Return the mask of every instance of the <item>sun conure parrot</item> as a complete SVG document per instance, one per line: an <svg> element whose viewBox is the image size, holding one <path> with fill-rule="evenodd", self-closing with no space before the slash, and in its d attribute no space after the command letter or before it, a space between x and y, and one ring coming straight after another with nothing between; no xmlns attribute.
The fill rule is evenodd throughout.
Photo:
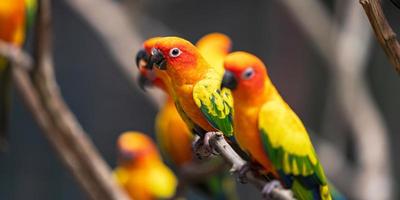
<svg viewBox="0 0 400 200"><path fill-rule="evenodd" d="M163 162L155 145L150 137L142 133L132 131L123 133L118 139L117 145L118 151L118 166L114 171L114 175L120 185L128 194L132 199L139 200L145 200L168 199L174 196L177 185L177 179L173 173Z"/></svg>
<svg viewBox="0 0 400 200"><path fill-rule="evenodd" d="M222 79L222 70L217 66L211 66L203 57L195 46L188 41L178 37L164 37L157 40L151 52L149 67L156 66L155 71L163 71L167 74L169 81L167 87L172 89L171 93L179 113L190 129L197 134L204 138L205 134L211 131L221 131L226 137L231 138L233 134L232 115L232 98L229 90L220 90L220 83Z"/></svg>
<svg viewBox="0 0 400 200"><path fill-rule="evenodd" d="M167 88L167 84L164 83L168 81L167 76L164 72L160 71L156 72L149 69L145 66L148 62L148 56L150 53L152 48L159 37L155 37L147 40L143 43L143 51L137 55L137 63L139 70L139 86L143 89L147 86L154 86L164 91L167 95L167 99L157 115L155 123L156 137L162 154L174 165L179 167L192 161L192 142L193 136L188 128L181 118L175 107L174 101L172 99L170 93L171 90ZM175 145L178 140L180 145Z"/></svg>
<svg viewBox="0 0 400 200"><path fill-rule="evenodd" d="M192 146L193 136L176 109L175 104L170 94L171 89L168 90L164 81L169 81L166 73L162 71L156 71L147 69L143 65L147 64L146 59L151 52L151 49L159 37L149 39L144 42L144 52L139 53L137 62L140 71L139 84L143 88L148 85L157 87L165 91L168 95L166 102L162 107L160 111L157 115L155 127L158 144L163 155L176 167L180 168L189 163L200 162L193 157ZM231 41L228 36L220 33L212 33L204 36L197 42L197 46L200 52L204 56L206 60L219 66L223 71L223 60L229 51L231 45ZM235 199L236 194L234 181L230 175L226 173L210 177L201 178L200 182L194 185L198 189L202 191L213 199ZM177 145L177 140L180 143Z"/></svg>
<svg viewBox="0 0 400 200"><path fill-rule="evenodd" d="M176 110L174 102L172 98L172 88L168 89L166 86L171 86L171 83L163 83L166 82L170 82L167 74L163 71L148 70L147 68L139 65L146 64L145 58L151 53L151 49L160 37L155 37L145 41L143 45L144 47L144 55L138 55L137 63L139 66L140 71L139 84L142 88L147 85L153 85L165 91L168 95L167 101L157 116L156 125L158 140L165 151L171 157L177 156L181 158L172 159L174 163L179 165L187 161L191 160L192 153L191 144L193 139L192 135ZM228 36L220 33L210 33L201 38L196 45L200 53L208 62L213 64L219 70L222 75L223 72L223 60L230 50L231 45L231 41ZM175 142L179 138L182 145L178 147L174 147ZM182 155L184 151L187 155L186 156ZM142 63L142 59L144 59L144 63Z"/></svg>
<svg viewBox="0 0 400 200"><path fill-rule="evenodd" d="M17 47L21 48L25 40L25 36L29 26L31 26L33 22L36 11L36 0L0 0L0 40L1 40ZM0 57L0 148L2 148L6 145L8 120L8 115L10 107L11 96L10 92L11 88L11 70L9 66L9 62L3 57Z"/></svg>
<svg viewBox="0 0 400 200"><path fill-rule="evenodd" d="M268 76L266 68L262 61L255 56L245 52L235 52L228 55L225 59L224 63L225 71L222 86L231 89L234 100L234 125L235 138L241 148L248 153L253 160L262 166L265 171L272 174L282 183L284 187L290 188L294 193L296 198L300 200L324 199L331 199L330 191L328 187L327 179L321 164L318 159L308 134L302 122L294 112L282 98Z"/></svg>

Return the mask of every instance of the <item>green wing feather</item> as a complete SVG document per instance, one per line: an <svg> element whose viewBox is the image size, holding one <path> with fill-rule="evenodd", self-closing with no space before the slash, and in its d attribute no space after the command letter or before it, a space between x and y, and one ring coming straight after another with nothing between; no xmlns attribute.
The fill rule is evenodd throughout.
<svg viewBox="0 0 400 200"><path fill-rule="evenodd" d="M25 0L26 10L26 26L28 30L34 23L36 17L37 9L37 0Z"/></svg>
<svg viewBox="0 0 400 200"><path fill-rule="evenodd" d="M261 109L259 115L259 126L261 138L263 142L264 149L270 159L283 178L287 178L291 181L290 186L298 198L302 199L303 197L307 199L316 192L320 194L321 199L331 199L327 184L327 180L320 164L307 132L299 118L296 115L283 100L277 100L265 104ZM317 188L309 188L317 185Z"/></svg>
<svg viewBox="0 0 400 200"><path fill-rule="evenodd" d="M229 89L220 89L221 79L218 73L214 73L214 71L210 71L205 77L205 78L197 83L196 84L193 89L193 98L196 104L200 109L202 113L210 124L215 128L223 132L225 136L230 137L233 135L233 121L232 117L233 109L233 99Z"/></svg>

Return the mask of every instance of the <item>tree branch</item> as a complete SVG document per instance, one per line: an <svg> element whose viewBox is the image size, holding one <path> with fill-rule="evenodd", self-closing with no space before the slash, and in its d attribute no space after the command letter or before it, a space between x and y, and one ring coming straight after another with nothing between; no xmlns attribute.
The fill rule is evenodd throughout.
<svg viewBox="0 0 400 200"><path fill-rule="evenodd" d="M395 68L398 74L400 74L400 46L395 33L389 24L384 14L382 9L380 0L359 0L367 16L375 34L375 35L390 61Z"/></svg>
<svg viewBox="0 0 400 200"><path fill-rule="evenodd" d="M26 105L32 113L35 119L43 131L43 133L58 153L62 161L75 177L89 197L92 199L119 200L128 200L127 196L117 185L113 180L110 169L102 158L73 115L64 102L58 90L53 71L51 44L50 4L49 0L41 0L39 4L37 38L36 64L33 68L31 60L27 54L3 42L0 42L0 54L8 57L13 65L13 77L19 91ZM34 82L25 69L33 69Z"/></svg>
<svg viewBox="0 0 400 200"><path fill-rule="evenodd" d="M221 132L217 132L212 134L209 140L209 142L212 148L219 153L219 155L232 165L231 169L230 171L237 176L239 175L239 171L247 162L240 157L232 148L226 141L223 136ZM246 180L260 190L262 190L267 183L268 185L268 181L262 177L257 175L253 170L248 170L245 175ZM293 194L290 190L284 189L281 187L272 190L271 195L272 200L294 200Z"/></svg>
<svg viewBox="0 0 400 200"><path fill-rule="evenodd" d="M19 48L12 45L4 41L0 40L0 54L8 60L10 60L14 62L18 67L24 67L28 70L31 70L33 65L33 62L30 56L26 53L20 50Z"/></svg>

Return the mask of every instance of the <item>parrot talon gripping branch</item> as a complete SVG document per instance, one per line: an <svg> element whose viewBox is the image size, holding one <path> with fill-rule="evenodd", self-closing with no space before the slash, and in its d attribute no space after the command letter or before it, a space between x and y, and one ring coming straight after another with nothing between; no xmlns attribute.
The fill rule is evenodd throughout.
<svg viewBox="0 0 400 200"><path fill-rule="evenodd" d="M239 178L240 176L249 183L253 185L257 188L262 192L267 186L271 182L261 176L256 172L252 170L246 170L241 172L241 170L250 165L237 154L228 143L221 132L214 132L210 136L209 143L227 162L231 164L231 168L230 172L234 174ZM295 200L291 191L283 188L279 182L273 180L273 185L278 187L268 187L269 189L267 193L266 199L275 200Z"/></svg>
<svg viewBox="0 0 400 200"><path fill-rule="evenodd" d="M211 137L215 134L218 134L215 132L206 132L203 137L196 137L193 143L193 150L198 158L200 159L204 159L209 157L213 155L217 155L217 153L210 145L209 141Z"/></svg>

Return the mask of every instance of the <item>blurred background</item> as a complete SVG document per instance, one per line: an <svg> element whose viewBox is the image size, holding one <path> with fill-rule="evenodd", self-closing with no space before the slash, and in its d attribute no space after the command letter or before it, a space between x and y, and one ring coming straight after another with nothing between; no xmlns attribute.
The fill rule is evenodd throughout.
<svg viewBox="0 0 400 200"><path fill-rule="evenodd" d="M223 32L233 39L233 50L244 50L257 54L267 65L270 76L283 96L311 131L314 143L329 177L337 187L352 199L363 199L362 193L386 199L396 199L397 193L400 164L397 154L400 150L399 142L400 80L377 41L358 1L330 0L318 1L331 24L322 24L312 7L305 6L311 1L299 0L304 7L290 8L287 4L294 1L266 1L262 0L246 1L208 0L196 1L170 0L120 1L111 2L123 8L140 42L149 37L163 35L178 35L193 42L209 32ZM110 45L85 17L72 6L80 0L52 0L54 36L53 40L56 76L64 98L109 165L115 166L116 160L115 141L120 133L127 130L137 130L154 135L153 121L158 108L135 85L132 76L127 75ZM70 173L66 170L15 92L13 102L9 150L0 154L0 199L87 199ZM400 11L387 0L383 0L384 11L395 32L400 32ZM251 185L239 185L241 199L256 199L261 196ZM130 67L134 68L135 51L141 46L137 44L127 44L131 50L127 52L131 57ZM330 35L322 34L325 38L315 39L310 32L333 33L322 27L335 28L337 33ZM315 30L303 23L305 14L315 21ZM113 14L109 12L109 22L114 22Z"/></svg>

